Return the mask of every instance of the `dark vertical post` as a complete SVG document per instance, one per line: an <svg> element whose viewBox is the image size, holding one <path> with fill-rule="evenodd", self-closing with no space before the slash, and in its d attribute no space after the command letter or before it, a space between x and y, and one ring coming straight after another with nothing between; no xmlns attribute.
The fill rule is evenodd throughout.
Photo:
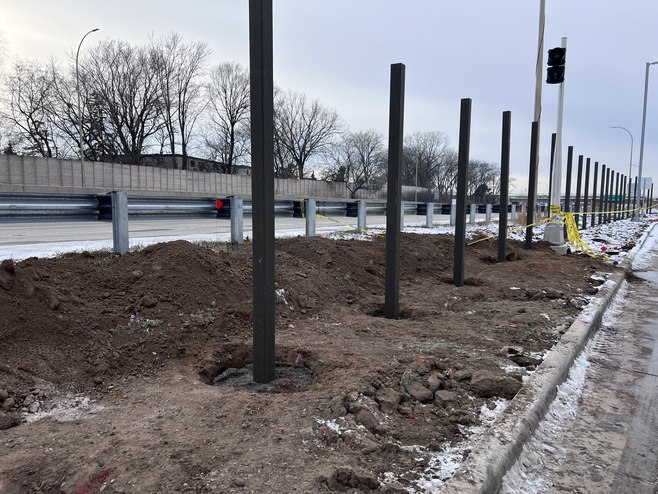
<svg viewBox="0 0 658 494"><path fill-rule="evenodd" d="M502 127L501 164L500 187L499 231L498 242L498 261L502 262L506 260L506 254L507 225L508 215L509 189L509 174L510 156L511 134L511 111L503 111Z"/></svg>
<svg viewBox="0 0 658 494"><path fill-rule="evenodd" d="M632 214L630 210L632 209L631 205L632 195L632 175L628 175L626 183L627 188L625 192L626 192L626 201L625 208L627 212L626 215L627 218L630 218Z"/></svg>
<svg viewBox="0 0 658 494"><path fill-rule="evenodd" d="M386 269L384 314L387 319L399 319L400 246L402 201L401 191L402 183L402 163L403 141L405 76L405 65L400 63L391 65L390 88L388 158L387 212L386 229Z"/></svg>
<svg viewBox="0 0 658 494"><path fill-rule="evenodd" d="M556 133L552 133L551 142L550 158L549 183L549 196L548 194L549 199L548 204L549 202L549 217L550 215L550 207L552 196L552 189L553 185L552 181L553 177L554 162L555 156L556 141L557 135Z"/></svg>
<svg viewBox="0 0 658 494"><path fill-rule="evenodd" d="M601 171L600 197L599 198L599 206L598 210L599 210L598 220L599 226L603 222L604 202L605 188L606 166L605 164L602 164Z"/></svg>
<svg viewBox="0 0 658 494"><path fill-rule="evenodd" d="M583 206L583 213L588 213L590 210L588 206L589 199L588 195L589 191L590 169L591 159L587 158L586 162L585 171L584 189ZM587 228L587 215L583 214L582 220L582 228L585 229Z"/></svg>
<svg viewBox="0 0 658 494"><path fill-rule="evenodd" d="M578 161L577 176L576 193L574 213L579 213L581 210L580 202L581 202L582 176L584 155L579 155ZM580 221L580 215L576 214L575 218L576 228Z"/></svg>
<svg viewBox="0 0 658 494"><path fill-rule="evenodd" d="M605 215L605 221L606 223L610 222L610 207L611 185L611 169L607 167L606 171L605 186L604 211Z"/></svg>
<svg viewBox="0 0 658 494"><path fill-rule="evenodd" d="M249 6L251 129L252 181L253 269L253 378L255 382L264 383L272 381L275 377L275 266L274 243L274 174L273 151L273 46L272 23L272 0L250 0Z"/></svg>
<svg viewBox="0 0 658 494"><path fill-rule="evenodd" d="M615 175L615 195L613 199L613 204L615 213L613 217L613 218L616 222L619 218L619 173L618 171Z"/></svg>
<svg viewBox="0 0 658 494"><path fill-rule="evenodd" d="M591 205L591 209L592 213L597 212L597 195L598 175L599 163L598 161L594 163L593 179L592 198ZM591 219L590 226L594 227L596 223L596 214L592 214Z"/></svg>
<svg viewBox="0 0 658 494"><path fill-rule="evenodd" d="M453 281L455 286L460 287L464 285L465 257L466 204L470 144L471 110L472 103L471 99L466 98L461 100L459 145L458 156L457 193L455 232L454 261L454 268Z"/></svg>
<svg viewBox="0 0 658 494"><path fill-rule="evenodd" d="M636 217L635 216L639 214L639 213L640 212L635 210L635 204L637 204L638 181L638 180L638 179L637 175L634 180L633 195L633 211L632 215L634 219Z"/></svg>
<svg viewBox="0 0 658 494"><path fill-rule="evenodd" d="M531 139L530 160L529 179L528 194L527 211L526 228L525 249L532 249L533 226L532 225L535 221L535 212L537 200L537 192L536 188L537 180L537 167L536 167L539 142L539 121L533 121L531 129Z"/></svg>
<svg viewBox="0 0 658 494"><path fill-rule="evenodd" d="M620 188L621 201L620 210L622 211L626 211L626 202L627 198L626 194L627 176L622 174ZM620 212L620 218L623 219L627 216L627 212Z"/></svg>
<svg viewBox="0 0 658 494"><path fill-rule="evenodd" d="M653 204L651 204L653 201L653 182L651 182L651 190L649 193L649 214L651 214L651 211Z"/></svg>
<svg viewBox="0 0 658 494"><path fill-rule="evenodd" d="M568 152L566 173L565 188L565 205L563 209L564 212L571 212L570 202L571 198L572 169L573 167L573 146L568 146Z"/></svg>

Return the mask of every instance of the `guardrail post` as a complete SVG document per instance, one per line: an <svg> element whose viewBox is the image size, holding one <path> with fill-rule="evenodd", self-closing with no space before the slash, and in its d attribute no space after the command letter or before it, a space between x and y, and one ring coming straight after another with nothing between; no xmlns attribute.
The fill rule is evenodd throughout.
<svg viewBox="0 0 658 494"><path fill-rule="evenodd" d="M307 237L315 236L316 230L316 199L304 199L305 203L306 234Z"/></svg>
<svg viewBox="0 0 658 494"><path fill-rule="evenodd" d="M129 249L128 207L127 200L127 193L124 191L112 191L111 195L112 221L113 237L113 250L115 254L123 255L127 253Z"/></svg>
<svg viewBox="0 0 658 494"><path fill-rule="evenodd" d="M239 245L243 243L243 226L244 208L242 196L230 196L230 214L231 236L231 243Z"/></svg>
<svg viewBox="0 0 658 494"><path fill-rule="evenodd" d="M452 199L450 207L450 226L454 226L456 222L456 199Z"/></svg>
<svg viewBox="0 0 658 494"><path fill-rule="evenodd" d="M366 228L366 207L367 205L365 200L359 200L357 203L357 228L363 232Z"/></svg>
<svg viewBox="0 0 658 494"><path fill-rule="evenodd" d="M471 203L469 209L469 223L471 224L475 224L477 207L477 204L473 203Z"/></svg>
<svg viewBox="0 0 658 494"><path fill-rule="evenodd" d="M516 204L512 203L511 206L510 218L511 220L515 220L517 219Z"/></svg>
<svg viewBox="0 0 658 494"><path fill-rule="evenodd" d="M434 204L432 203L426 203L426 227L428 228L432 228L433 226L433 222Z"/></svg>
<svg viewBox="0 0 658 494"><path fill-rule="evenodd" d="M486 204L485 207L485 219L487 223L491 222L492 210L492 204Z"/></svg>
<svg viewBox="0 0 658 494"><path fill-rule="evenodd" d="M400 213L400 230L405 227L404 226L405 208L405 202L401 202Z"/></svg>

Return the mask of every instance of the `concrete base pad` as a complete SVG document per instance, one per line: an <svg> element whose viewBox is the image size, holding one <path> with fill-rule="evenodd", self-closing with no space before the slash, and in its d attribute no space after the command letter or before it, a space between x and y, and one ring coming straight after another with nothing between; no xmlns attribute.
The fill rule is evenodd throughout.
<svg viewBox="0 0 658 494"><path fill-rule="evenodd" d="M559 255L565 255L569 253L569 247L566 243L561 245L551 245L551 249Z"/></svg>
<svg viewBox="0 0 658 494"><path fill-rule="evenodd" d="M546 225L544 236L544 240L549 242L555 245L562 245L565 243L564 234L564 226L559 223L550 223Z"/></svg>

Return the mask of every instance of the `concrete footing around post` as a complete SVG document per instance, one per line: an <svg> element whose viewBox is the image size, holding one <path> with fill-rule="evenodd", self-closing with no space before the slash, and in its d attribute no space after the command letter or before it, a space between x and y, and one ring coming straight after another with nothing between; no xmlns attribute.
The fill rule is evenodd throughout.
<svg viewBox="0 0 658 494"><path fill-rule="evenodd" d="M564 232L564 226L559 223L550 223L546 225L544 233L544 240L551 243L551 249L555 251L559 255L565 255L568 253L569 249L568 245L565 243Z"/></svg>

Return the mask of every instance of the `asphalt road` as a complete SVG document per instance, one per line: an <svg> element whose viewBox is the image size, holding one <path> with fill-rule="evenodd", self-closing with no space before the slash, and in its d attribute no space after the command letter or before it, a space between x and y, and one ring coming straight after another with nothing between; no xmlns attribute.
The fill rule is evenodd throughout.
<svg viewBox="0 0 658 494"><path fill-rule="evenodd" d="M108 221L50 221L48 222L0 222L0 260L7 258L21 259L32 256L47 256L67 251L113 248L112 223ZM180 239L193 240L230 241L230 219L161 219L130 219L129 224L130 247ZM331 231L354 229L358 219L349 217L317 217L316 222L316 230L318 234ZM305 218L275 217L276 236L292 236L305 234ZM374 215L367 218L367 227L385 227L386 216ZM425 216L406 215L404 221L405 226L425 225ZM243 231L244 237L252 237L252 223L250 217L244 217ZM444 215L434 215L434 224L449 224L449 217ZM481 221L484 216L478 215L477 220Z"/></svg>

